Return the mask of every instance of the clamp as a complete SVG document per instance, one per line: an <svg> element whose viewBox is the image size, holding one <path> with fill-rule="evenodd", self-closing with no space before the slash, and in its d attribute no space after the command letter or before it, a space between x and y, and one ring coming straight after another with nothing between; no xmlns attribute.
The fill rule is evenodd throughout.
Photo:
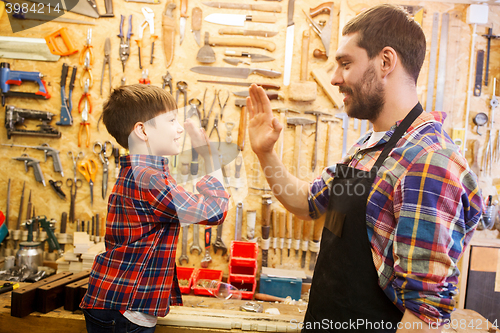
<svg viewBox="0 0 500 333"><path fill-rule="evenodd" d="M142 77L139 81L139 83L144 84L150 85L150 81L148 77L148 69L146 69L142 71Z"/></svg>

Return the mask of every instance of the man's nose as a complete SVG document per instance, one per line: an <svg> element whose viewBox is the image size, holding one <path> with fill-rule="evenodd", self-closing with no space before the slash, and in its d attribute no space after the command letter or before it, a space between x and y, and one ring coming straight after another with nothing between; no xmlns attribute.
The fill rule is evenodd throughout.
<svg viewBox="0 0 500 333"><path fill-rule="evenodd" d="M343 79L341 72L341 67L339 66L338 65L334 72L331 79L331 84L335 86L341 85L344 82Z"/></svg>

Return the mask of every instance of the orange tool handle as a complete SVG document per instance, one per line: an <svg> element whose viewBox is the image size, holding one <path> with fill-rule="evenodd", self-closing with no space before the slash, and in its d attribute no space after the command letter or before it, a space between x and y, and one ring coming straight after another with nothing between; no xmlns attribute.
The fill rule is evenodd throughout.
<svg viewBox="0 0 500 333"><path fill-rule="evenodd" d="M273 237L278 237L278 211L275 209L273 209L272 212L272 221Z"/></svg>
<svg viewBox="0 0 500 333"><path fill-rule="evenodd" d="M181 0L180 16L183 17L188 17L187 13L188 9L188 0Z"/></svg>
<svg viewBox="0 0 500 333"><path fill-rule="evenodd" d="M80 127L78 135L78 147L82 146L81 145L81 136L83 128L84 126L86 129L86 133L87 137L86 142L86 147L88 148L90 144L90 133L89 129L90 123L86 122L81 122L80 125Z"/></svg>
<svg viewBox="0 0 500 333"><path fill-rule="evenodd" d="M285 238L285 234L286 218L286 213L285 211L281 211L279 214L279 237L281 238Z"/></svg>
<svg viewBox="0 0 500 333"><path fill-rule="evenodd" d="M80 54L79 61L80 65L83 65L84 63L86 52L89 52L90 58L90 65L92 65L94 59L93 48L90 44L89 46L85 46L83 50L82 50Z"/></svg>
<svg viewBox="0 0 500 333"><path fill-rule="evenodd" d="M44 37L49 48L50 52L56 55L67 56L78 52L78 49L75 48L68 35L67 28L64 27L60 29L49 35ZM57 46L56 41L56 37L62 37L63 42L67 49L67 51L62 50Z"/></svg>
<svg viewBox="0 0 500 333"><path fill-rule="evenodd" d="M89 107L89 115L92 111L92 104L90 98L90 94L86 94L88 95L82 95L79 101L78 106L79 113L81 113L83 111L83 107L82 104L85 99L86 96L87 98L87 99Z"/></svg>

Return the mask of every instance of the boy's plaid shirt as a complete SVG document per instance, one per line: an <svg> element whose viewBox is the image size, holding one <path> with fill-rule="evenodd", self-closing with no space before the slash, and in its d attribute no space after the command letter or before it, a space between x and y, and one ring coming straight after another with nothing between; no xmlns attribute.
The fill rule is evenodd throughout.
<svg viewBox="0 0 500 333"><path fill-rule="evenodd" d="M202 221L201 224L216 225L221 224L226 216L229 196L220 182L209 176L204 176L197 184L198 194L189 193L177 184L170 174L166 158L144 155L131 155L120 158L121 168L120 173L109 199L105 241L107 251L98 255L94 262L89 282L89 288L80 305L81 308L107 309L139 311L153 316L165 316L169 311L169 305L183 305L177 278L175 261L177 240L180 226L178 216L182 213L182 222L193 222Z"/></svg>
<svg viewBox="0 0 500 333"><path fill-rule="evenodd" d="M480 218L483 206L477 179L456 146L442 128L445 114L440 112L423 112L415 121L392 151L377 174L368 199L366 216L367 236L370 240L374 264L379 276L379 284L386 294L400 310L409 309L424 321L441 321L449 318L454 306L453 296L457 293L456 286L459 273L457 262L470 240ZM377 144L365 148L370 133L361 138L351 149L344 163L361 170L370 171L385 145L395 131L395 124ZM309 204L311 217L317 218L326 211L335 167L325 168L322 175L315 180L310 188Z"/></svg>

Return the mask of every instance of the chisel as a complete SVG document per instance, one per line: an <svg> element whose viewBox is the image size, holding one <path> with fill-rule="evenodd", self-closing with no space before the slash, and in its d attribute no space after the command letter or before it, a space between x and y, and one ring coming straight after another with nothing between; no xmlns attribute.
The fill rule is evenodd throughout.
<svg viewBox="0 0 500 333"><path fill-rule="evenodd" d="M286 215L286 212L284 211L280 211L279 216L279 229L280 245L279 243L280 251L280 265L282 265L283 253L284 242L285 236Z"/></svg>
<svg viewBox="0 0 500 333"><path fill-rule="evenodd" d="M301 266L301 268L305 268L306 256L309 245L309 241L311 237L312 226L313 222L312 220L305 220L304 222L304 226L302 238L302 243L301 247L302 251Z"/></svg>
<svg viewBox="0 0 500 333"><path fill-rule="evenodd" d="M275 209L273 209L272 212L272 223L273 235L273 239L272 246L274 250L274 254L276 255L277 242L278 238L278 211Z"/></svg>
<svg viewBox="0 0 500 333"><path fill-rule="evenodd" d="M293 226L294 231L293 234L293 239L294 237L293 243L293 247L295 250L295 257L298 258L298 255L300 247L300 239L302 227L302 220L298 219L296 215L294 218L295 218Z"/></svg>
<svg viewBox="0 0 500 333"><path fill-rule="evenodd" d="M290 257L290 252L292 241L292 229L293 217L292 213L288 212L287 211L286 230L286 241L288 252L288 257Z"/></svg>
<svg viewBox="0 0 500 333"><path fill-rule="evenodd" d="M314 222L314 228L313 232L312 241L309 245L309 250L311 251L311 255L309 268L310 270L314 270L318 253L320 248L320 245L321 237L325 221L325 215L322 215L324 216L320 218Z"/></svg>
<svg viewBox="0 0 500 333"><path fill-rule="evenodd" d="M270 231L271 205L272 204L271 195L265 193L262 197L262 242L261 246L262 250L262 267L268 267L268 252L270 240L269 235Z"/></svg>

